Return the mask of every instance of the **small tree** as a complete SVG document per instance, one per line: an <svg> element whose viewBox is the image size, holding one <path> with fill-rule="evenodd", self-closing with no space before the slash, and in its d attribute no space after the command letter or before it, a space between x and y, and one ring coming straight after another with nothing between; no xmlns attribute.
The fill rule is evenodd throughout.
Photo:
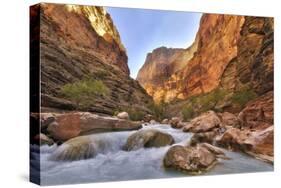
<svg viewBox="0 0 281 188"><path fill-rule="evenodd" d="M65 85L61 88L61 93L67 98L75 103L77 107L82 106L87 107L85 106L90 106L98 95L105 95L108 93L108 89L104 84L103 82L99 80L89 79L84 79L73 83L69 83Z"/></svg>

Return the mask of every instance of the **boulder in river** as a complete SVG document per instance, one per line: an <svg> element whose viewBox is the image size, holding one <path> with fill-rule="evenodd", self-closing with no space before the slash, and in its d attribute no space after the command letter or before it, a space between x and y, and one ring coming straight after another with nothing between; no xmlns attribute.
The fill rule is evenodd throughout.
<svg viewBox="0 0 281 188"><path fill-rule="evenodd" d="M150 122L153 118L154 117L150 114L146 114L143 119L144 122Z"/></svg>
<svg viewBox="0 0 281 188"><path fill-rule="evenodd" d="M117 114L117 117L120 119L127 119L128 121L129 117L129 114L126 112L121 112Z"/></svg>
<svg viewBox="0 0 281 188"><path fill-rule="evenodd" d="M58 147L51 156L50 159L53 160L57 160L62 161L60 160L66 161L70 161L86 159L94 157L97 154L96 149L94 144L88 136L80 136L82 137L77 137L69 140Z"/></svg>
<svg viewBox="0 0 281 188"><path fill-rule="evenodd" d="M161 123L164 124L169 124L169 119L165 118L166 119L163 119Z"/></svg>
<svg viewBox="0 0 281 188"><path fill-rule="evenodd" d="M217 135L218 134L217 131L208 131L210 132L194 133L190 140L190 145L196 145L198 143L208 143L212 144L214 142Z"/></svg>
<svg viewBox="0 0 281 188"><path fill-rule="evenodd" d="M221 123L219 118L214 111L208 111L195 118L191 120L190 125L191 126L190 131L193 132L197 133L198 132L204 132L211 131L212 129L220 127L220 125Z"/></svg>
<svg viewBox="0 0 281 188"><path fill-rule="evenodd" d="M55 117L55 121L48 125L48 133L56 140L61 141L65 141L72 138L83 135L100 132L120 131L131 130L136 130L142 127L141 123L128 120L111 117L100 116L96 114L94 114L87 112L80 112L76 113L72 113L58 114Z"/></svg>
<svg viewBox="0 0 281 188"><path fill-rule="evenodd" d="M186 172L192 174L199 174L203 172L204 171L208 170L216 164L217 162L216 154L211 151L205 147L199 145L192 147L194 146L187 146L175 145L177 146L172 146L165 155L163 162L165 167L168 168L172 168Z"/></svg>
<svg viewBox="0 0 281 188"><path fill-rule="evenodd" d="M180 129L184 127L190 123L186 122L183 122L182 121L178 122L175 126L171 126L174 128Z"/></svg>
<svg viewBox="0 0 281 188"><path fill-rule="evenodd" d="M216 142L218 145L242 151L251 155L259 159L265 160L265 161L273 163L274 149L273 145L274 139L274 130L273 126L271 126L263 130L249 131L251 130L242 130L234 128L230 129L227 130L222 136L218 137L217 141Z"/></svg>
<svg viewBox="0 0 281 188"><path fill-rule="evenodd" d="M273 163L274 159L274 127L272 126L269 127L263 130L258 130L251 133L249 137L245 140L243 144L247 146L245 147L242 148L248 149L245 152L255 157L256 158L263 160L267 162Z"/></svg>
<svg viewBox="0 0 281 188"><path fill-rule="evenodd" d="M183 128L183 132L190 132L191 128L192 130L193 125L191 123L187 123Z"/></svg>
<svg viewBox="0 0 281 188"><path fill-rule="evenodd" d="M173 117L170 121L170 123L173 128L177 128L178 124L179 122L180 124L181 120L179 117Z"/></svg>
<svg viewBox="0 0 281 188"><path fill-rule="evenodd" d="M225 147L229 149L240 150L242 150L242 148L241 148L244 142L248 137L250 133L250 131L246 131L246 130L243 131L239 129L235 128L231 128L227 130L226 131L226 132L221 135L222 136L217 137L216 142L218 145Z"/></svg>
<svg viewBox="0 0 281 188"><path fill-rule="evenodd" d="M250 148L250 150L253 152L258 153L260 154L273 156L273 152L274 132L274 128L272 125L264 130L256 131L252 132L250 136L245 140L245 144L252 146Z"/></svg>
<svg viewBox="0 0 281 188"><path fill-rule="evenodd" d="M151 119L149 123L152 124L157 124L158 122L156 120L152 119L152 121Z"/></svg>
<svg viewBox="0 0 281 188"><path fill-rule="evenodd" d="M42 145L53 145L54 143L54 141L50 138L44 134L42 133L39 134L34 137L34 140L38 140L41 146Z"/></svg>
<svg viewBox="0 0 281 188"><path fill-rule="evenodd" d="M174 140L172 136L166 133L159 131L155 129L143 129L145 130L140 130L136 132L129 136L126 143L124 147L124 149L128 151L135 150L145 147L160 147L168 145L172 145L174 142Z"/></svg>

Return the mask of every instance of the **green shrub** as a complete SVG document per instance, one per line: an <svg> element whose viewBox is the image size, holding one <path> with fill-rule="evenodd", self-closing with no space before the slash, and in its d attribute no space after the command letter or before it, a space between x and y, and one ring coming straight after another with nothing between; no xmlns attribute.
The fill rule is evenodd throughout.
<svg viewBox="0 0 281 188"><path fill-rule="evenodd" d="M144 112L137 109L135 109L131 108L131 109L124 110L129 114L130 119L133 121L139 121L143 120L145 115L146 115Z"/></svg>
<svg viewBox="0 0 281 188"><path fill-rule="evenodd" d="M194 117L194 113L195 113L192 107L193 106L186 105L188 106L183 107L182 112L182 114L184 121L187 121Z"/></svg>
<svg viewBox="0 0 281 188"><path fill-rule="evenodd" d="M257 95L253 90L249 89L243 89L239 91L237 91L233 94L231 99L233 103L235 103L241 106L242 107L244 107L248 101L252 100L257 97Z"/></svg>
<svg viewBox="0 0 281 188"><path fill-rule="evenodd" d="M166 103L162 102L161 102L158 104L155 103L149 104L149 108L152 112L152 113L156 119L156 120L161 121L164 117L165 113L165 109L167 105Z"/></svg>
<svg viewBox="0 0 281 188"><path fill-rule="evenodd" d="M146 115L146 113L140 109L134 107L130 107L128 106L126 107L121 107L115 110L113 114L115 116L119 115L118 114L118 113L123 112L124 112L124 111L128 113L129 115L130 120L135 121L139 121L143 120L145 115Z"/></svg>
<svg viewBox="0 0 281 188"><path fill-rule="evenodd" d="M62 87L60 91L65 97L72 101L76 103L77 107L87 107L94 103L96 97L99 95L104 95L108 94L109 91L102 81L87 78L73 83L69 83L63 86Z"/></svg>
<svg viewBox="0 0 281 188"><path fill-rule="evenodd" d="M95 72L94 76L98 78L96 79L104 79L110 75L110 74L107 70L102 69L98 70L97 72Z"/></svg>
<svg viewBox="0 0 281 188"><path fill-rule="evenodd" d="M227 93L225 90L221 89L216 89L208 93L190 97L187 101L188 101L186 105L182 108L182 113L184 120L188 120L195 116L201 114L199 113L205 112L209 110L215 110L215 107L216 105L219 101L224 99L227 94Z"/></svg>

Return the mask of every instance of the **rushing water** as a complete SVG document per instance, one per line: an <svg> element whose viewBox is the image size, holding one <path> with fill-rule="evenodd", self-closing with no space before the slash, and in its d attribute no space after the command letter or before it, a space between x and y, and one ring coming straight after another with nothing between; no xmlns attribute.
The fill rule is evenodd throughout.
<svg viewBox="0 0 281 188"><path fill-rule="evenodd" d="M94 138L93 141L103 142L103 148L98 155L91 159L75 161L58 161L50 160L50 156L56 151L57 147L56 145L50 146L45 145L40 147L41 185L65 184L78 183L95 182L112 181L127 180L144 179L163 178L189 176L186 174L172 170L165 170L162 165L162 161L166 152L170 146L158 148L145 148L134 151L123 151L122 148L129 136L136 131L127 131L125 132L100 133L89 136ZM225 151L227 156L231 158L231 160L221 160L215 167L205 174L208 175L220 174L239 173L251 172L272 171L273 167L272 165L252 158L246 155L240 153ZM183 144L187 143L192 135L188 133L185 133L178 129L174 129L167 125L158 125L143 126L143 129L147 129L154 128L170 134L174 137L176 144ZM33 152L32 154L33 158L38 157L39 153ZM36 147L32 149L36 152Z"/></svg>

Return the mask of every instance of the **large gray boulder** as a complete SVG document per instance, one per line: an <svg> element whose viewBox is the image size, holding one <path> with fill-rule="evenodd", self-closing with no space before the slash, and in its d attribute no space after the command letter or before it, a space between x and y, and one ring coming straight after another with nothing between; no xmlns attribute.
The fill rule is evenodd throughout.
<svg viewBox="0 0 281 188"><path fill-rule="evenodd" d="M94 157L97 153L96 148L98 147L95 142L94 144L88 136L81 136L69 140L58 147L51 156L50 158L51 160L66 161L70 161L86 159Z"/></svg>
<svg viewBox="0 0 281 188"><path fill-rule="evenodd" d="M194 146L185 146L177 145L172 147L171 147L166 154L163 161L164 165L164 167L179 170L186 172L190 174L199 174L203 172L208 170L216 164L217 162L216 154L211 151L205 147L199 145L192 147Z"/></svg>
<svg viewBox="0 0 281 188"><path fill-rule="evenodd" d="M160 147L164 146L171 145L174 143L174 140L172 136L166 133L164 133L155 129L143 129L145 130L140 130L133 134L129 136L126 143L124 147L124 149L128 151L135 150L145 147Z"/></svg>

